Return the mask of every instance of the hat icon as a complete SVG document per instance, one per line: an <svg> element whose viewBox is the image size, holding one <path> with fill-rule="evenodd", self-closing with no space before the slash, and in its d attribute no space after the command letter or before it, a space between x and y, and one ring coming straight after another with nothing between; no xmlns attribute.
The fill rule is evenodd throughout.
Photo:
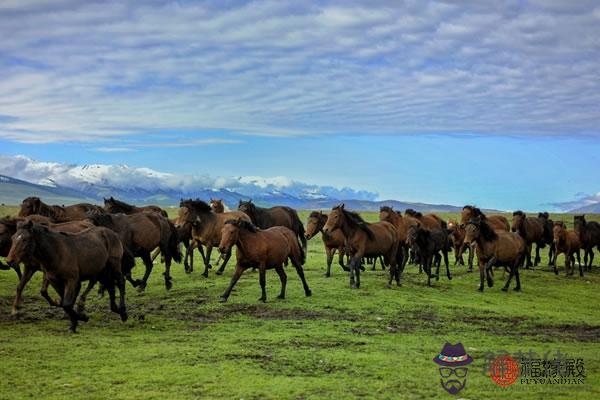
<svg viewBox="0 0 600 400"><path fill-rule="evenodd" d="M449 344L451 343L446 342L440 354L433 359L434 362L440 365L450 367L467 365L473 362L472 357L467 354L462 343L458 343L454 345Z"/></svg>

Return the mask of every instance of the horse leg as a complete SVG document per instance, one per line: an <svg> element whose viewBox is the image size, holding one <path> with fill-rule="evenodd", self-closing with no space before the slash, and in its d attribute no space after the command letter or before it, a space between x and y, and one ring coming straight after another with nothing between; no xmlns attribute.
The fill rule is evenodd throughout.
<svg viewBox="0 0 600 400"><path fill-rule="evenodd" d="M64 287L64 292L61 305L65 312L70 316L71 324L69 329L72 333L76 333L76 329L79 321L88 322L88 317L84 314L80 314L76 312L73 308L75 301L81 287L81 283L78 281L71 280L67 281Z"/></svg>
<svg viewBox="0 0 600 400"><path fill-rule="evenodd" d="M541 261L540 252L540 242L536 243L536 254L534 260L534 267L538 266L539 262Z"/></svg>
<svg viewBox="0 0 600 400"><path fill-rule="evenodd" d="M490 271L494 268L493 267L497 261L497 256L493 256L487 263L485 268L486 272L486 276L488 287L493 287L493 278Z"/></svg>
<svg viewBox="0 0 600 400"><path fill-rule="evenodd" d="M275 269L277 273L279 276L281 284L281 290L279 296L276 298L281 299L285 299L285 293L287 280L287 276L284 269L281 264L275 268Z"/></svg>
<svg viewBox="0 0 600 400"><path fill-rule="evenodd" d="M554 257L552 261L550 262L552 263L555 275L558 275L557 260L558 256L560 253L558 249L556 249L556 251L554 253Z"/></svg>
<svg viewBox="0 0 600 400"><path fill-rule="evenodd" d="M326 271L325 275L326 277L330 277L331 273L331 265L333 258L335 250L335 248L333 248L325 247L326 253L326 262L327 266L326 267ZM340 255L340 259L342 258Z"/></svg>
<svg viewBox="0 0 600 400"><path fill-rule="evenodd" d="M433 255L429 255L425 256L421 253L420 255L424 261L425 262L424 267L425 272L427 275L428 280L427 281L427 285L431 287L431 270L433 262Z"/></svg>
<svg viewBox="0 0 600 400"><path fill-rule="evenodd" d="M435 256L436 274L436 281L439 281L439 271L441 263L441 255L438 253L436 253Z"/></svg>
<svg viewBox="0 0 600 400"><path fill-rule="evenodd" d="M555 250L553 244L550 244L549 252L548 255L549 259L549 263L551 262ZM549 265L550 266L552 264L549 264Z"/></svg>
<svg viewBox="0 0 600 400"><path fill-rule="evenodd" d="M154 263L155 260L161 252L160 248L157 247L154 251L151 256L151 261Z"/></svg>
<svg viewBox="0 0 600 400"><path fill-rule="evenodd" d="M148 279L151 273L153 268L153 264L150 258L150 256L149 252L144 251L141 255L142 260L145 266L145 272L143 277L141 281L138 281L138 290L139 292L143 292L146 288Z"/></svg>
<svg viewBox="0 0 600 400"><path fill-rule="evenodd" d="M259 266L259 281L261 288L261 296L258 301L266 302L267 298L266 293L266 265L262 263Z"/></svg>
<svg viewBox="0 0 600 400"><path fill-rule="evenodd" d="M56 301L50 297L48 291L48 287L50 282L47 277L45 273L43 273L43 278L42 285L40 291L41 296L48 302L50 306L57 307L61 307L61 304L64 290L61 288L57 291L60 297L61 297L61 301Z"/></svg>
<svg viewBox="0 0 600 400"><path fill-rule="evenodd" d="M292 263L296 269L297 273L300 278L302 282L306 297L310 297L312 294L312 292L309 287L306 281L302 265L296 259L292 258Z"/></svg>
<svg viewBox="0 0 600 400"><path fill-rule="evenodd" d="M169 291L172 287L172 277L170 276L171 256L169 255L165 257L165 272L163 273L165 284L165 288Z"/></svg>
<svg viewBox="0 0 600 400"><path fill-rule="evenodd" d="M345 271L349 270L348 269L344 262L345 253L344 248L343 246L340 246L337 251L338 251L338 263L342 268ZM335 248L334 251L335 253Z"/></svg>
<svg viewBox="0 0 600 400"><path fill-rule="evenodd" d="M127 321L128 317L126 306L126 299L125 301L126 293L126 289L125 280L122 274L119 274L116 279L116 285L119 291L119 312L122 322Z"/></svg>
<svg viewBox="0 0 600 400"><path fill-rule="evenodd" d="M210 244L209 243L206 247L206 253L204 261L205 267L204 271L202 275L205 277L208 277L208 270L212 268L212 266L210 264L210 259L212 251L212 245Z"/></svg>
<svg viewBox="0 0 600 400"><path fill-rule="evenodd" d="M239 279L242 274L244 270L244 268L238 264L237 264L233 275L230 282L229 286L220 298L219 301L222 302L226 302L233 288Z"/></svg>
<svg viewBox="0 0 600 400"><path fill-rule="evenodd" d="M591 271L593 264L594 254L593 247L590 247L589 251L590 253L588 269L588 271Z"/></svg>
<svg viewBox="0 0 600 400"><path fill-rule="evenodd" d="M96 282L96 280L94 279L90 279L86 288L79 298L78 302L77 303L77 310L79 313L83 313L85 309L85 304L87 297L87 296L92 289Z"/></svg>
<svg viewBox="0 0 600 400"><path fill-rule="evenodd" d="M222 275L226 265L231 257L232 251L230 248L229 251L228 251L223 259L223 262L221 266L216 273L218 275Z"/></svg>
<svg viewBox="0 0 600 400"><path fill-rule="evenodd" d="M485 269L485 264L482 263L480 258L478 267L480 275L480 284L478 290L481 292L485 291L484 290Z"/></svg>
<svg viewBox="0 0 600 400"><path fill-rule="evenodd" d="M531 266L532 268L531 254L533 246L533 243L528 243L527 246L527 252L526 265L526 269L530 269Z"/></svg>
<svg viewBox="0 0 600 400"><path fill-rule="evenodd" d="M468 272L473 272L473 262L475 254L475 252L472 246L470 244L469 247L469 252L468 265L469 267Z"/></svg>
<svg viewBox="0 0 600 400"><path fill-rule="evenodd" d="M447 276L448 280L451 280L452 278L450 274L449 267L448 253L447 251L443 251L444 261L446 268Z"/></svg>
<svg viewBox="0 0 600 400"><path fill-rule="evenodd" d="M580 252L578 249L575 253L579 267L580 276L582 277L584 276L583 272L583 268L581 262L580 256Z"/></svg>
<svg viewBox="0 0 600 400"><path fill-rule="evenodd" d="M33 275L37 269L31 266L25 265L24 268L23 274L20 278L19 282L16 289L16 294L13 302L12 311L12 315L16 315L21 305L22 292L24 288L30 280Z"/></svg>

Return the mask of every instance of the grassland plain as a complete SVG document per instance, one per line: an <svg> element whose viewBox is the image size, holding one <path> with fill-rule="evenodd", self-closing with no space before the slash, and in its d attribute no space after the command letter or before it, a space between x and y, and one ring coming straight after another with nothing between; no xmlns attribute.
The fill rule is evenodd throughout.
<svg viewBox="0 0 600 400"><path fill-rule="evenodd" d="M117 315L108 312L108 299L88 299L90 321L81 325L78 335L69 334L62 310L50 308L39 296L40 274L36 275L24 292L24 307L18 319L9 315L16 282L14 271L0 271L0 397L8 399L31 398L58 399L125 399L226 398L230 399L411 398L455 398L441 389L438 370L432 360L446 342L462 342L473 359L468 376L468 383L458 397L469 399L600 398L600 277L598 266L584 277L565 277L562 266L558 277L547 267L547 250L543 251L542 267L522 272L522 293L500 291L502 272L496 272L496 286L477 293L478 273L467 273L464 267L452 267L453 281L442 278L429 289L415 266L407 265L401 288L385 289L387 271L365 271L360 290L349 290L347 275L335 264L332 278L324 278L324 252L319 235L310 242L305 274L314 296L305 298L298 276L288 267L288 291L286 300L276 300L280 282L275 273L267 273L268 301L264 305L257 300L260 295L257 273L245 273L226 305L216 301L229 282L231 264L220 278L212 272L207 280L200 275L198 257L194 273L185 275L182 266L173 266L173 289L167 293L163 285L161 265L156 265L145 294L128 287L129 322L121 323ZM561 352L584 360L587 377L582 385L529 385L518 383L501 389L484 372L488 352L533 352L539 354ZM2 207L0 215L15 213L16 208ZM367 220L377 220L377 213L364 213ZM572 215L552 216L572 222ZM140 275L143 269L139 264L133 275Z"/></svg>

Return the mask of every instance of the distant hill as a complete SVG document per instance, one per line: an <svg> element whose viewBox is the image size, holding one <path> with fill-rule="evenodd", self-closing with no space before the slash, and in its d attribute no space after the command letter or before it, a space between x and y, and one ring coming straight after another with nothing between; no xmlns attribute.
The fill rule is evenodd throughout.
<svg viewBox="0 0 600 400"><path fill-rule="evenodd" d="M568 212L573 213L600 213L600 202L598 203L590 204L585 206L573 209Z"/></svg>
<svg viewBox="0 0 600 400"><path fill-rule="evenodd" d="M161 190L154 192L137 188L120 189L105 185L94 185L80 186L76 189L64 187L48 181L48 186L31 183L6 176L0 174L0 203L11 205L18 205L25 197L37 196L43 199L46 203L66 205L82 202L88 202L101 204L104 197L112 196L125 201L137 204L156 204L162 206L177 206L181 198L187 198L192 197L207 200L211 198L221 198L229 208L236 209L240 200L248 200L249 196L225 189L203 189L192 194ZM266 192L254 195L251 199L258 205L262 206L285 205L299 209L328 209L343 202L350 209L361 211L378 211L381 206L391 206L395 209L402 211L409 208L424 212L460 212L463 207L443 204L431 204L415 202L405 202L394 200L379 201L330 199L326 198L314 199L299 198L285 193L277 192Z"/></svg>

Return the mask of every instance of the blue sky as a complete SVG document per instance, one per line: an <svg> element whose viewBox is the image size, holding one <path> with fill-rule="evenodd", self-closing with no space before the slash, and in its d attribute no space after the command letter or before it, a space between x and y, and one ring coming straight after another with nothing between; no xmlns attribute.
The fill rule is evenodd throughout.
<svg viewBox="0 0 600 400"><path fill-rule="evenodd" d="M553 203L597 194L600 139L600 4L590 1L427 2L423 1L215 2L77 2L64 0L2 2L0 10L0 52L0 155L22 154L38 160L65 163L127 164L166 172L218 176L285 176L298 181L377 192L379 198L458 204L475 203L484 207L538 209Z"/></svg>

